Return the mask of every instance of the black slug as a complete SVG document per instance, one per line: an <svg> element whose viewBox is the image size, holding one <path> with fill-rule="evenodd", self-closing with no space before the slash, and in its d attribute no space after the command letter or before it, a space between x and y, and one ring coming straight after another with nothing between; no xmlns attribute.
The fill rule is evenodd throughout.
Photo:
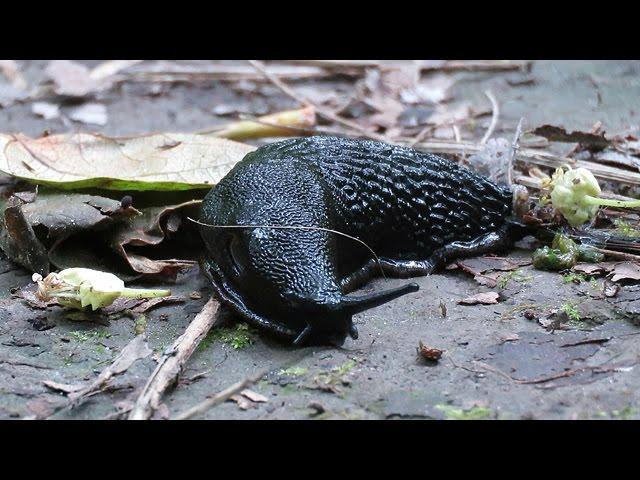
<svg viewBox="0 0 640 480"><path fill-rule="evenodd" d="M357 339L357 331L352 322L353 315L419 289L416 283L364 296L346 295L383 271L386 275L403 278L428 274L448 259L495 250L510 243L512 192L452 162L437 156L379 142L331 137L311 137L291 139L261 147L247 155L207 194L202 206L200 222L218 227L199 226L208 252L204 266L221 301L253 323L300 343L342 343L348 334Z"/></svg>

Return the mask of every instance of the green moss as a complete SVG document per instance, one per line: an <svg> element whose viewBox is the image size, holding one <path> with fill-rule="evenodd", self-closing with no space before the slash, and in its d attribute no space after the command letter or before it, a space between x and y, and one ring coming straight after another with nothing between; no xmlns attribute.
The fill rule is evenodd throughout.
<svg viewBox="0 0 640 480"><path fill-rule="evenodd" d="M498 280L497 285L500 289L504 289L508 285L509 281L513 280L519 282L524 282L532 280L532 276L528 275L524 275L520 268L512 271L508 272L501 276Z"/></svg>
<svg viewBox="0 0 640 480"><path fill-rule="evenodd" d="M578 309L577 308L576 304L568 302L564 304L560 307L560 311L566 313L570 320L577 322L581 321L581 317Z"/></svg>
<svg viewBox="0 0 640 480"><path fill-rule="evenodd" d="M145 315L141 315L135 319L135 335L139 335L145 332L147 327L147 318Z"/></svg>
<svg viewBox="0 0 640 480"><path fill-rule="evenodd" d="M354 359L350 359L343 364L339 366L334 367L328 372L324 372L320 373L314 377L314 381L319 384L330 385L337 385L345 382L344 376L350 372L357 366L358 362Z"/></svg>
<svg viewBox="0 0 640 480"><path fill-rule="evenodd" d="M614 222L616 233L623 236L631 238L636 238L640 237L640 231L635 228L627 222L621 219L616 219Z"/></svg>
<svg viewBox="0 0 640 480"><path fill-rule="evenodd" d="M445 418L451 420L480 420L489 418L494 413L490 408L480 407L474 407L465 410L448 405L439 404L435 406L445 414Z"/></svg>
<svg viewBox="0 0 640 480"><path fill-rule="evenodd" d="M301 376L307 373L308 369L309 368L301 367L291 367L289 368L280 370L277 374L284 376Z"/></svg>
<svg viewBox="0 0 640 480"><path fill-rule="evenodd" d="M621 410L614 410L610 413L613 418L625 420L636 415L637 414L637 410L632 407L628 406Z"/></svg>
<svg viewBox="0 0 640 480"><path fill-rule="evenodd" d="M104 330L88 330L86 331L74 331L70 332L70 336L74 339L80 342L85 342L91 339L102 338L108 338L112 335L108 331Z"/></svg>
<svg viewBox="0 0 640 480"><path fill-rule="evenodd" d="M578 273L571 273L563 275L563 279L564 283L580 283L586 281L586 278L584 274Z"/></svg>
<svg viewBox="0 0 640 480"><path fill-rule="evenodd" d="M235 328L222 328L212 329L201 342L197 350L204 351L212 344L218 341L231 346L234 349L238 350L243 349L255 342L254 334L247 324L242 323L235 326Z"/></svg>
<svg viewBox="0 0 640 480"><path fill-rule="evenodd" d="M554 237L551 247L545 246L534 251L533 256L533 263L536 268L543 270L553 270L555 271L568 269L572 267L579 261L591 263L596 263L604 260L604 255L585 245L578 245L572 240L568 236L557 233Z"/></svg>

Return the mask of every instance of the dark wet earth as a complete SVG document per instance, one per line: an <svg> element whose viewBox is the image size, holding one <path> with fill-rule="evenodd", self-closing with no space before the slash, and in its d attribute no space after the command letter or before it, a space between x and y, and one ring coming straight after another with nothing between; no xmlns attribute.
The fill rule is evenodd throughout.
<svg viewBox="0 0 640 480"><path fill-rule="evenodd" d="M640 329L634 325L640 313L637 288L625 285L616 298L602 298L602 278L577 284L565 281L560 274L539 271L527 264L504 274L494 289L482 286L460 268L416 279L421 290L355 317L360 334L359 340L348 339L342 348L312 347L294 349L251 329L246 333L231 322L225 337L210 335L193 355L177 386L164 398L169 414L176 415L211 395L260 370L272 370L250 389L266 397L266 401L222 403L203 416L214 419L467 419L616 419L640 417L640 403L636 391L640 384ZM110 390L94 396L76 409L67 409L65 396L43 385L44 380L70 384L92 381L136 334L136 321L128 316L110 319L98 316L77 322L62 307L35 308L11 295L12 289L29 284L31 274L2 259L0 271L0 418L112 418L131 401L154 369L158 357L178 337L203 306L210 291L205 279L196 268L178 277L172 293L185 296L187 301L148 311L146 333L153 355L138 361L112 382ZM457 101L465 100L486 108L483 91L490 87L502 104L501 122L495 134L510 138L521 115L532 125L554 123L571 130L588 129L599 119L608 133L638 131L637 100L640 96L640 62L534 62L531 74L537 81L516 86L506 80L513 74L464 73L455 88ZM223 86L176 84L159 96L145 95L146 84L127 85L104 96L110 120L100 131L113 135L162 130L195 131L224 121L209 112L215 103L227 101L231 93ZM70 131L64 124L37 119L26 105L16 105L0 111L0 131L20 131L33 135ZM500 302L492 305L458 305L459 300L486 290L500 292ZM438 363L430 363L416 356L418 342L445 351ZM296 106L290 99L275 94L269 100L272 111ZM546 313L568 305L578 310L579 321L559 314L546 318ZM377 280L363 290L397 286L406 280ZM510 259L528 259L531 251L515 249L507 253ZM44 63L32 62L26 73L36 78ZM245 342L235 343L228 339L242 333Z"/></svg>

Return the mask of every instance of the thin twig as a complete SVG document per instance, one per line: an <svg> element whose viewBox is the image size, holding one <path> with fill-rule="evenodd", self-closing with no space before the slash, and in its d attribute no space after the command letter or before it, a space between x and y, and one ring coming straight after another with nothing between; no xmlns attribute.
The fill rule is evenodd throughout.
<svg viewBox="0 0 640 480"><path fill-rule="evenodd" d="M604 249L594 247L590 247L595 251L603 254L609 257L616 259L633 261L640 262L640 256L624 252L621 252Z"/></svg>
<svg viewBox="0 0 640 480"><path fill-rule="evenodd" d="M97 378L86 386L78 390L69 393L70 406L76 407L85 400L95 394L103 390L108 384L112 378L125 372L134 362L151 354L152 350L147 345L145 335L139 335L127 344L113 362L101 372Z"/></svg>
<svg viewBox="0 0 640 480"><path fill-rule="evenodd" d="M521 135L524 118L525 117L521 117L518 123L512 144L507 165L507 177L508 185L513 185L513 164L515 160L519 146L519 140Z"/></svg>
<svg viewBox="0 0 640 480"><path fill-rule="evenodd" d="M459 128L458 125L455 124L451 126L454 134L454 137L456 142L460 142L461 140L461 133Z"/></svg>
<svg viewBox="0 0 640 480"><path fill-rule="evenodd" d="M216 314L220 304L212 297L189 325L185 331L174 343L170 348L165 351L156 368L149 378L141 393L138 397L132 410L129 415L129 420L149 419L160 406L161 399L168 387L175 383L184 366L202 340L216 321Z"/></svg>
<svg viewBox="0 0 640 480"><path fill-rule="evenodd" d="M444 72L465 71L471 72L484 71L507 71L524 70L528 69L532 62L528 62L484 61L469 61L465 62L457 61L450 61L440 65L424 65L419 68L423 72L440 71Z"/></svg>
<svg viewBox="0 0 640 480"><path fill-rule="evenodd" d="M276 367L262 370L241 380L209 398L197 404L172 418L176 420L185 420L200 414L204 413L215 406L220 404L231 398L234 394L238 393L259 381L270 372L283 370L295 366L303 360L309 355L315 352L312 350L307 350L301 354Z"/></svg>
<svg viewBox="0 0 640 480"><path fill-rule="evenodd" d="M550 152L528 148L518 150L516 158L524 162L552 168L571 166L573 168L582 167L590 170L596 177L619 182L626 184L636 185L640 184L640 173L634 172L589 161L579 160L558 156ZM421 142L415 146L419 149L435 153L461 154L462 152L477 153L481 151L485 146L472 142L430 141L428 142Z"/></svg>
<svg viewBox="0 0 640 480"><path fill-rule="evenodd" d="M602 127L602 123L601 121L597 121L590 129L590 133L594 134L598 134L600 131ZM566 157L573 157L573 155L577 152L580 147L579 143L572 147L570 151L567 152Z"/></svg>
<svg viewBox="0 0 640 480"><path fill-rule="evenodd" d="M531 384L539 384L548 382L562 378L569 377L582 372L589 371L596 373L604 373L624 371L623 369L628 368L628 365L609 365L589 366L566 370L557 374L545 377L539 377L527 380L513 377L499 369L482 362L476 361L474 363L483 369L490 372L495 373L515 383L524 385Z"/></svg>
<svg viewBox="0 0 640 480"><path fill-rule="evenodd" d="M339 116L330 110L314 104L307 99L298 94L277 77L267 70L261 62L254 60L249 60L249 62L254 68L260 72L277 87L290 97L305 106L313 106L319 116L343 125L355 131L359 132L363 136L384 142L388 142L387 138L381 135L376 134L370 131L356 123L345 119Z"/></svg>
<svg viewBox="0 0 640 480"><path fill-rule="evenodd" d="M269 370L263 370L242 380L221 391L212 397L192 407L173 418L176 420L186 420L200 414L204 413L215 406L224 402L234 395L257 382L269 372Z"/></svg>
<svg viewBox="0 0 640 480"><path fill-rule="evenodd" d="M489 139L493 133L497 124L500 112L499 110L499 106L495 97L490 90L486 90L484 93L489 99L492 105L492 116L490 124L488 129L482 139L480 143L484 145Z"/></svg>

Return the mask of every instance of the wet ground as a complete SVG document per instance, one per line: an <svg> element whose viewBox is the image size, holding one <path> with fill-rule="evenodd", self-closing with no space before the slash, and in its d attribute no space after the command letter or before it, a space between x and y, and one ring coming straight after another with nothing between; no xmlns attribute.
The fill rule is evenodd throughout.
<svg viewBox="0 0 640 480"><path fill-rule="evenodd" d="M633 325L638 313L636 287L626 285L616 298L601 297L602 278L578 284L566 281L560 274L542 272L525 265L506 272L495 288L484 287L459 268L416 279L420 291L356 316L360 339L348 339L341 349L312 347L293 349L255 331L243 332L231 323L224 338L212 333L191 358L178 386L164 399L171 415L176 415L210 395L266 367L272 371L250 389L268 400L241 405L231 400L208 411L205 418L274 419L488 418L497 419L587 419L640 417L640 403L636 391L640 383L640 328ZM110 418L138 392L155 366L155 360L180 334L205 303L210 288L197 268L179 277L172 290L187 301L148 312L146 335L154 354L133 364L125 373L114 380L111 390L94 396L78 408L65 410L66 398L43 385L44 379L69 385L93 379L135 335L135 321L127 316L110 320L105 317L75 322L61 306L37 309L11 296L11 289L30 283L30 273L5 261L0 261L0 418ZM486 109L487 98L481 93L490 87L501 103L501 119L496 134L510 138L521 115L532 125L551 123L573 129L589 129L598 119L611 134L639 129L640 119L636 106L640 93L640 62L534 62L529 81L521 85L513 80L519 73L464 73L454 89L456 101L466 100ZM135 83L104 95L110 121L100 131L113 135L165 130L194 131L225 121L211 114L211 107L235 94L223 85L172 85L161 95L149 95L149 85ZM20 131L32 135L70 131L61 121L48 122L34 117L28 105L16 105L0 111L0 131ZM459 305L457 301L485 290L500 292L500 302L493 305ZM416 356L418 342L445 351L438 363L430 363ZM557 316L557 324L545 322L544 314L555 308L578 311L580 320ZM292 100L274 93L267 107L273 111L295 106ZM404 280L377 280L363 290L401 285ZM507 253L511 260L531 258L529 250L515 249ZM45 63L28 63L27 75L36 79ZM240 339L241 348L233 348L232 341Z"/></svg>

